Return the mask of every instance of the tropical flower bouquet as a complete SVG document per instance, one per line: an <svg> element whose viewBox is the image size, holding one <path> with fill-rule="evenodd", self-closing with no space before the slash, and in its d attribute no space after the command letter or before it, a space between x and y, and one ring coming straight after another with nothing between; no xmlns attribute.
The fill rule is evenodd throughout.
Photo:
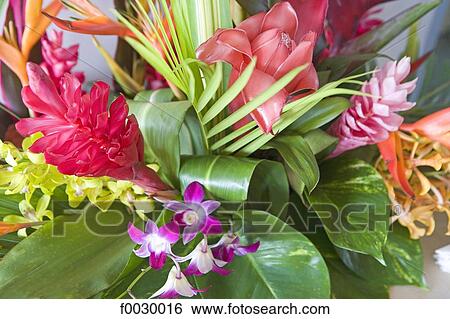
<svg viewBox="0 0 450 319"><path fill-rule="evenodd" d="M439 0L417 5L384 22L377 15L384 0L291 0L287 1L247 0L118 0L112 14L87 0L55 0L45 7L41 0L0 1L4 29L0 44L2 102L0 158L0 298L168 298L177 297L236 298L388 298L390 285L426 286L419 238L433 234L435 213L450 213L450 108L433 98L446 90L440 87L423 97L417 89L419 72L431 54L420 56L416 22L441 4ZM63 30L90 36L114 75L114 88L103 82L88 83L83 73L73 71L78 61L79 45L64 46L62 30L45 31L52 24ZM381 50L409 29L408 45L401 57L385 56ZM114 58L96 38L106 35L119 37ZM71 10L77 17L68 21L61 18L60 10Z"/></svg>

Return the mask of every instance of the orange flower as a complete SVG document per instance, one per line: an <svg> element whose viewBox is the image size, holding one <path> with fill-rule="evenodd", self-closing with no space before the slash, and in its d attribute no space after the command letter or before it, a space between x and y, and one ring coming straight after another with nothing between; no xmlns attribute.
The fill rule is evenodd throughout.
<svg viewBox="0 0 450 319"><path fill-rule="evenodd" d="M34 226L36 226L41 224L43 223L24 223L14 224L2 222L0 222L0 236L6 235L6 234L14 232L20 229L27 228Z"/></svg>
<svg viewBox="0 0 450 319"><path fill-rule="evenodd" d="M400 129L404 131L410 132L414 132L427 137L431 140L438 142L444 145L450 149L450 107L447 108L429 115L426 117L412 124L403 124Z"/></svg>
<svg viewBox="0 0 450 319"><path fill-rule="evenodd" d="M60 28L64 30L83 34L100 35L116 35L121 37L130 36L134 36L130 30L121 24L109 18L98 8L88 0L66 0L65 2L67 6L74 10L85 18L80 20L70 21L57 18L56 16L49 13L43 13L54 23Z"/></svg>

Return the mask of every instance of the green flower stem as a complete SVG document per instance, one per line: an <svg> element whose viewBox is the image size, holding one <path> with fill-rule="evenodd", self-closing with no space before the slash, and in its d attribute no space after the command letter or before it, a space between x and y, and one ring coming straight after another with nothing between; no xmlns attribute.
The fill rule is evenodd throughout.
<svg viewBox="0 0 450 319"><path fill-rule="evenodd" d="M139 281L148 271L152 269L151 266L150 266L142 270L142 271L131 283L123 293L116 298L117 299L121 299L128 294L128 295L134 299L138 299L133 295L132 290L134 287Z"/></svg>

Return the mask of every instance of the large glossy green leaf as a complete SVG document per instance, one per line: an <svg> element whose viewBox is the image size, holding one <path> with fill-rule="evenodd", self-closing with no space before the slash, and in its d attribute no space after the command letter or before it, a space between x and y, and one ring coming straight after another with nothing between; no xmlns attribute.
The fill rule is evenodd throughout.
<svg viewBox="0 0 450 319"><path fill-rule="evenodd" d="M201 277L196 280L200 287L211 287L203 295L207 298L328 298L330 294L330 285L328 272L324 260L313 244L302 234L275 217L264 212L251 212L245 215L242 241L248 243L260 241L261 245L257 252L243 257L236 257L229 267L234 271L227 278L214 274ZM267 227L261 227L262 223Z"/></svg>
<svg viewBox="0 0 450 319"><path fill-rule="evenodd" d="M45 225L15 246L0 262L0 298L86 298L94 295L110 286L125 267L130 253L134 246L126 231L129 218L127 213L119 211L100 213L96 209L87 211L84 215L75 222L73 216L58 217L53 222Z"/></svg>
<svg viewBox="0 0 450 319"><path fill-rule="evenodd" d="M370 299L389 298L389 287L379 281L377 276L370 278L364 278L359 276L347 267L341 260L336 252L334 247L323 230L320 230L313 233L308 233L308 238L314 243L325 260L330 275L331 287L331 293L332 297L340 299Z"/></svg>
<svg viewBox="0 0 450 319"><path fill-rule="evenodd" d="M379 27L353 40L349 41L341 51L340 54L346 55L350 55L358 53L369 53L378 52L393 40L410 26L412 25L422 17L435 8L442 2L440 0L437 0L427 3L418 4L401 13L395 17L384 23Z"/></svg>
<svg viewBox="0 0 450 319"><path fill-rule="evenodd" d="M319 157L334 145L338 142L337 138L328 134L320 129L315 129L303 135L304 139L308 144L316 157Z"/></svg>
<svg viewBox="0 0 450 319"><path fill-rule="evenodd" d="M271 205L270 212L280 215L289 199L289 187L287 178L281 163L265 160L259 160L247 158L242 158L226 156L197 156L195 157L184 157L179 175L181 187L184 190L190 182L197 181L202 183L211 195L218 200L238 202L250 201L255 202L266 203Z"/></svg>
<svg viewBox="0 0 450 319"><path fill-rule="evenodd" d="M206 152L202 136L200 132L200 125L196 118L195 113L189 101L167 102L159 102L160 97L154 97L153 102L149 101L152 95L145 93L136 95L135 100L129 102L131 112L136 115L141 130L144 137L145 147L145 160L150 163L155 163L159 164L161 174L172 186L177 187L178 174L180 166L180 158L181 154L203 154Z"/></svg>
<svg viewBox="0 0 450 319"><path fill-rule="evenodd" d="M286 136L280 135L267 144L267 147L276 149L283 159L284 161L290 184L300 196L303 192L302 185L305 185L307 190L310 192L314 189L319 181L320 176L319 167L313 152L311 148L304 138L300 136Z"/></svg>
<svg viewBox="0 0 450 319"><path fill-rule="evenodd" d="M328 235L333 244L339 247L375 257L382 262L383 258L382 249L386 241L389 224L389 201L383 179L372 166L363 161L342 157L325 162L321 167L321 180L315 190L309 197L309 202L322 220Z"/></svg>
<svg viewBox="0 0 450 319"><path fill-rule="evenodd" d="M350 103L348 99L341 97L331 97L326 99L325 99L316 105L314 109L312 109L305 114L288 127L286 131L288 135L293 131L299 134L304 134L310 131L321 127L326 124L330 122L337 117L349 107Z"/></svg>
<svg viewBox="0 0 450 319"><path fill-rule="evenodd" d="M421 246L419 241L410 239L408 230L402 226L396 225L393 231L389 233L387 242L383 249L383 254L386 266L381 265L376 260L369 256L342 249L338 249L337 251L343 262L358 275L365 279L378 278L379 283L386 285L414 285L422 287L426 286L424 279L423 256Z"/></svg>

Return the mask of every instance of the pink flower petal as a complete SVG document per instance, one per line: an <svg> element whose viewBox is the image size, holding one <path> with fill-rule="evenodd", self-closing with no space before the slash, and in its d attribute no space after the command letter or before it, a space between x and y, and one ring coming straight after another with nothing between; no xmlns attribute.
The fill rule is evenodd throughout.
<svg viewBox="0 0 450 319"><path fill-rule="evenodd" d="M186 188L183 195L185 203L200 203L204 200L205 195L203 187L200 183L196 182L191 182Z"/></svg>
<svg viewBox="0 0 450 319"><path fill-rule="evenodd" d="M146 235L143 231L139 229L132 224L130 223L128 226L128 233L133 242L137 243L138 244L142 244L146 241L144 239Z"/></svg>
<svg viewBox="0 0 450 319"><path fill-rule="evenodd" d="M264 11L248 18L240 23L237 27L237 28L245 31L250 42L252 42L261 31L261 28L265 15Z"/></svg>
<svg viewBox="0 0 450 319"><path fill-rule="evenodd" d="M296 12L288 2L279 2L273 6L264 18L261 29L262 32L272 29L278 29L281 31L286 32L293 40L295 37L297 32L298 26L298 21Z"/></svg>

